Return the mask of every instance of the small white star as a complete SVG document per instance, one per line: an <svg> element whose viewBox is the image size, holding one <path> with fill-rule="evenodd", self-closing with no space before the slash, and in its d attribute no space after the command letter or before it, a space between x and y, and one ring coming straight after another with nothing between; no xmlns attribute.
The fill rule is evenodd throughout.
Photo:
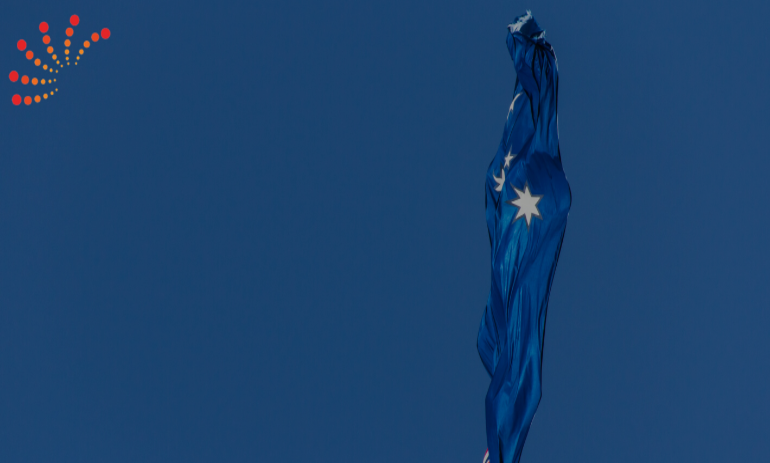
<svg viewBox="0 0 770 463"><path fill-rule="evenodd" d="M528 229L529 228L532 216L536 217L542 220L542 217L539 212L537 205L543 195L531 195L528 185L525 182L525 187L523 191L518 189L511 184L511 186L518 196L518 199L506 201L506 203L515 206L519 209L513 221L514 222L523 217L526 219Z"/></svg>
<svg viewBox="0 0 770 463"><path fill-rule="evenodd" d="M516 100L522 95L522 93L518 93L520 94L515 95L509 108L509 112L513 111L513 108L514 110Z"/></svg>
<svg viewBox="0 0 770 463"><path fill-rule="evenodd" d="M511 154L510 150L508 154L509 155L506 155L504 159L505 163L504 168L508 168L510 164L510 161L517 155L515 154Z"/></svg>
<svg viewBox="0 0 770 463"><path fill-rule="evenodd" d="M495 191L500 192L501 192L504 185L505 179L505 172L503 168L501 166L501 177L496 177L493 173L493 178L497 184L496 188L495 186Z"/></svg>

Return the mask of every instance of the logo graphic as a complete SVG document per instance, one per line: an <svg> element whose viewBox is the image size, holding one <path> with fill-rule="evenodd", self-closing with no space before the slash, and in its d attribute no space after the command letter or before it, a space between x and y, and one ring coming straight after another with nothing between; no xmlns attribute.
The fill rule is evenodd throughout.
<svg viewBox="0 0 770 463"><path fill-rule="evenodd" d="M16 106L24 105L29 106L34 102L39 103L58 92L57 84L57 75L73 62L76 67L87 50L101 39L106 40L110 38L111 33L109 29L103 28L99 33L95 32L78 47L75 43L75 28L81 23L78 15L72 15L69 21L72 27L67 27L65 31L66 38L63 40L64 56L57 55L51 38L48 34L49 26L47 22L41 22L39 26L43 44L48 57L42 51L37 54L28 47L27 43L23 38L17 42L17 49L25 54L26 59L36 67L32 77L25 74L21 75L16 70L12 70L9 75L10 81L26 87L20 92L28 95L23 97L18 93L13 95L11 101ZM37 93L33 97L29 93ZM44 60L49 62L44 64Z"/></svg>

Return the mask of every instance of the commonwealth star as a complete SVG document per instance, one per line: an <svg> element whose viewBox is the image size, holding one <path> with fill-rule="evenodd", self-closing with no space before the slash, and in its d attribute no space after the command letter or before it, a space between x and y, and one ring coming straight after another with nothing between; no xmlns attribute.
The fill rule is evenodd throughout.
<svg viewBox="0 0 770 463"><path fill-rule="evenodd" d="M527 184L526 183L523 191L518 189L511 184L510 184L519 198L507 201L506 203L516 207L519 209L512 223L524 217L526 220L528 230L530 227L532 216L536 217L542 220L542 217L538 210L537 205L543 195L532 195Z"/></svg>

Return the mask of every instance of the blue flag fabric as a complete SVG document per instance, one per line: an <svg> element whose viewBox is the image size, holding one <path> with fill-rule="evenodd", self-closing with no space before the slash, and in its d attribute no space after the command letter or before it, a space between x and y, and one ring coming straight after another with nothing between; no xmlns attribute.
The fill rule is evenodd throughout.
<svg viewBox="0 0 770 463"><path fill-rule="evenodd" d="M486 176L486 217L491 246L492 284L478 336L478 351L491 380L485 403L489 461L493 463L519 463L526 437L541 397L542 364L546 315L550 291L565 231L571 200L571 193L562 166L559 147L557 109L558 75L555 53L535 19L527 12L508 27L507 43L518 76L501 143Z"/></svg>

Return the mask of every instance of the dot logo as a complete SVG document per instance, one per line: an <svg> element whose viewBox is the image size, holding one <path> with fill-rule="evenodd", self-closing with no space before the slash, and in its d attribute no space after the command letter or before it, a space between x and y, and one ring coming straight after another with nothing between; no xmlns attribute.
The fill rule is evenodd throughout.
<svg viewBox="0 0 770 463"><path fill-rule="evenodd" d="M78 15L72 15L69 20L70 27L64 30L65 39L53 39L49 34L49 23L41 22L39 26L39 32L43 34L41 39L42 45L37 47L28 46L26 40L20 39L15 46L24 56L28 62L29 74L20 74L17 70L12 70L9 75L10 82L21 86L19 92L14 94L11 99L12 104L16 106L27 106L47 100L58 92L58 73L73 65L77 66L85 56L86 51L101 40L108 40L111 35L110 29L104 28L98 32L94 32L84 40L76 38L76 27L81 23Z"/></svg>

